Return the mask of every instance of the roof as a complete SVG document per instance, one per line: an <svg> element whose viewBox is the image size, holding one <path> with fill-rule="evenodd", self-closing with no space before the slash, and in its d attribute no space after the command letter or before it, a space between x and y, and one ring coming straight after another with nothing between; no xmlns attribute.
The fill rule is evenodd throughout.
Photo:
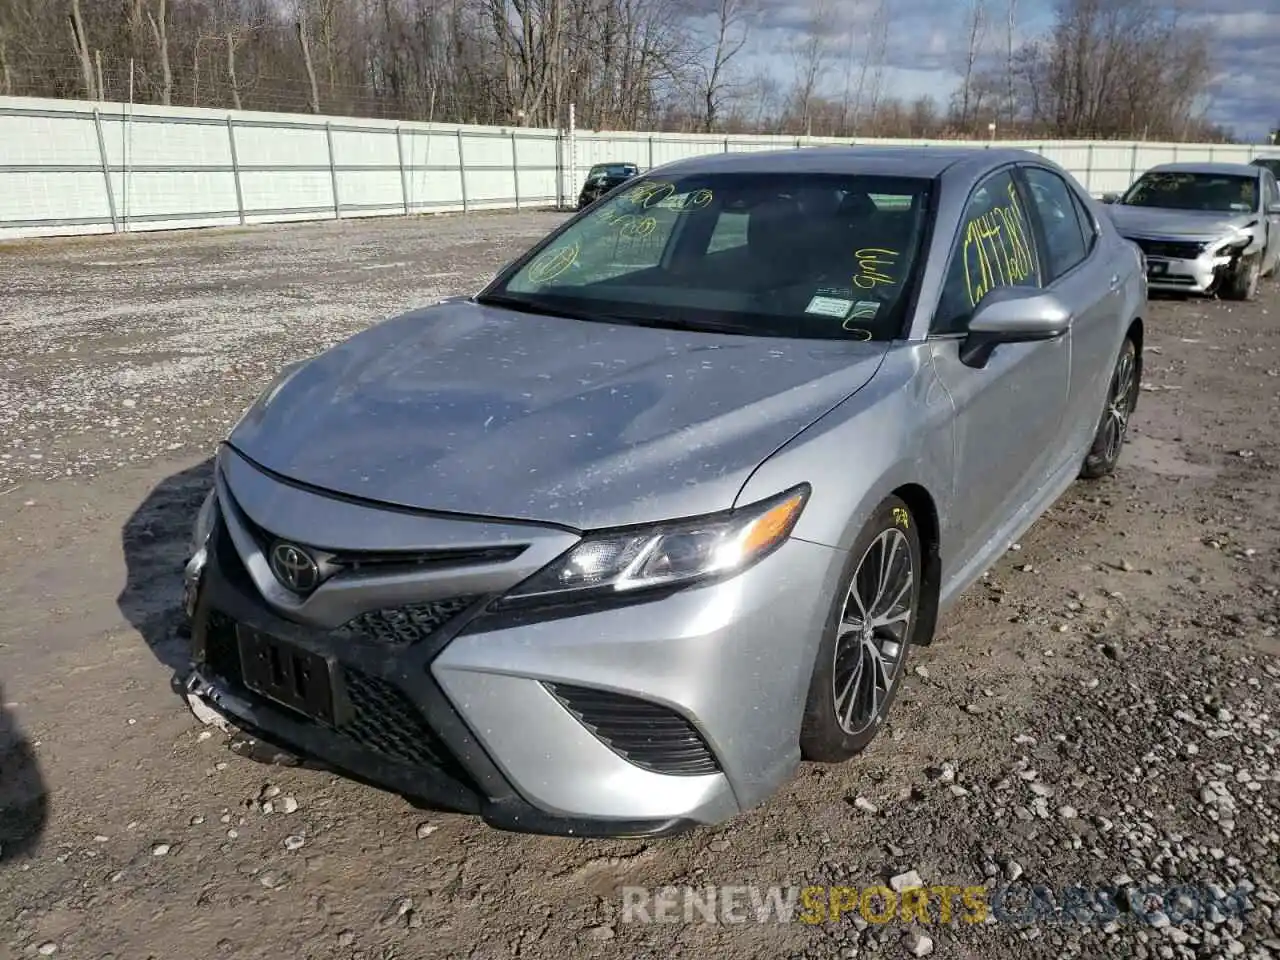
<svg viewBox="0 0 1280 960"><path fill-rule="evenodd" d="M1176 162L1156 165L1150 168L1147 172L1173 172L1200 173L1214 175L1245 175L1255 177L1259 176L1260 168L1247 163L1211 162Z"/></svg>
<svg viewBox="0 0 1280 960"><path fill-rule="evenodd" d="M790 172L873 175L934 178L956 162L981 160L983 166L1018 161L1044 161L1042 157L1029 151L1006 147L892 146L862 145L709 154L663 165L663 169L682 174L715 173Z"/></svg>

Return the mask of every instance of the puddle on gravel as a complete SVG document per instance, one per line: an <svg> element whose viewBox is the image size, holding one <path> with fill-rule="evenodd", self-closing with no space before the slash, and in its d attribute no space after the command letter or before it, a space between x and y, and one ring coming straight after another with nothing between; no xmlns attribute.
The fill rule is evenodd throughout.
<svg viewBox="0 0 1280 960"><path fill-rule="evenodd" d="M1214 477L1221 471L1212 465L1193 463L1186 459L1179 444L1154 438L1146 435L1137 435L1127 438L1124 456L1122 463L1126 466L1145 470L1166 476L1187 477Z"/></svg>

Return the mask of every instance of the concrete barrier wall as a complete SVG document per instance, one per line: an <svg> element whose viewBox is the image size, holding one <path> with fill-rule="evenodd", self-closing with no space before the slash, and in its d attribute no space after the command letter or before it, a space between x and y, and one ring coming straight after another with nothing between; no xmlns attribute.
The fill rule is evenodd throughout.
<svg viewBox="0 0 1280 960"><path fill-rule="evenodd" d="M0 97L0 239L440 212L548 207L572 203L590 165L605 161L632 161L645 168L705 153L766 150L847 143L955 146L957 141L883 140L578 131L571 137L554 130L474 126L59 100ZM1035 151L1065 166L1094 194L1121 190L1150 165L1174 160L1248 162L1264 148L1253 146L1102 141L1001 141Z"/></svg>

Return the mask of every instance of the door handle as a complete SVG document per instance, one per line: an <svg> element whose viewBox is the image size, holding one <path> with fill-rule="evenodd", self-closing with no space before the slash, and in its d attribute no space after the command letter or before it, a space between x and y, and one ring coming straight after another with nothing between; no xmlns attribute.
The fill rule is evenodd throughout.
<svg viewBox="0 0 1280 960"><path fill-rule="evenodd" d="M1121 279L1118 273L1111 276L1110 281L1110 290L1116 290L1121 284Z"/></svg>

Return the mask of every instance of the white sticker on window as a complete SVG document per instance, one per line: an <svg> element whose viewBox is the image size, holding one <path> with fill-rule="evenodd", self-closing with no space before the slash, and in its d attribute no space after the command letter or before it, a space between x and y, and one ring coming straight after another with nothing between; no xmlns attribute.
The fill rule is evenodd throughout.
<svg viewBox="0 0 1280 960"><path fill-rule="evenodd" d="M806 308L805 313L822 315L844 320L853 305L853 301L836 297L814 296Z"/></svg>
<svg viewBox="0 0 1280 960"><path fill-rule="evenodd" d="M851 319L863 319L874 318L880 309L880 303L877 301L859 301L854 304Z"/></svg>

